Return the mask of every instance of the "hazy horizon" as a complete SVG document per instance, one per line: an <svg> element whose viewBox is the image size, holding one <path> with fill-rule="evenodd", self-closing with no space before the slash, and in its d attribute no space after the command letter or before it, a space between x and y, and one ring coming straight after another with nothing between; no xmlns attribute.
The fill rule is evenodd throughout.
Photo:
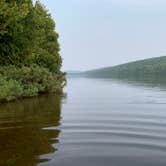
<svg viewBox="0 0 166 166"><path fill-rule="evenodd" d="M165 21L166 15L166 1L162 0L142 0L138 1L134 0L90 0L92 1L84 0L75 0L67 1L61 0L51 1L41 0L53 16L56 22L57 26L56 30L60 35L61 54L64 60L63 63L63 70L86 70L112 66L132 61L144 59L153 57L157 57L166 55L166 50L165 46L166 40L166 32L165 34L166 25Z"/></svg>

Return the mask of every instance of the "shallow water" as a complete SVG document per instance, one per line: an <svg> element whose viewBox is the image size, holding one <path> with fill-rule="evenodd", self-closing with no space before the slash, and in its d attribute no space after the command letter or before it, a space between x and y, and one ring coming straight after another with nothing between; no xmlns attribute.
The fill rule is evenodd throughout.
<svg viewBox="0 0 166 166"><path fill-rule="evenodd" d="M67 88L65 88L66 95L60 97L53 95L44 95L36 98L28 99L6 104L0 105L0 165L23 166L103 166L166 166L166 84L153 82L117 80L107 79L74 78L76 79L69 79Z"/></svg>

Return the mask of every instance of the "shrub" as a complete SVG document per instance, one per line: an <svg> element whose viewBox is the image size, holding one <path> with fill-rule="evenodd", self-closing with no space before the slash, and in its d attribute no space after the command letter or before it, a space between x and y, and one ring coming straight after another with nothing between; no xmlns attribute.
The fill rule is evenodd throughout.
<svg viewBox="0 0 166 166"><path fill-rule="evenodd" d="M39 94L37 93L52 92L60 92L64 86L65 84L65 78L63 73L56 74L49 71L49 69L37 66L27 67L25 66L20 68L13 66L10 66L6 67L0 67L0 100L11 100L15 99L19 97L24 97L35 96Z"/></svg>
<svg viewBox="0 0 166 166"><path fill-rule="evenodd" d="M6 100L8 101L13 100L21 96L22 96L23 92L23 88L19 82L15 80L10 79L10 80L5 79L5 77L1 76L0 77L0 100L3 101L1 100Z"/></svg>

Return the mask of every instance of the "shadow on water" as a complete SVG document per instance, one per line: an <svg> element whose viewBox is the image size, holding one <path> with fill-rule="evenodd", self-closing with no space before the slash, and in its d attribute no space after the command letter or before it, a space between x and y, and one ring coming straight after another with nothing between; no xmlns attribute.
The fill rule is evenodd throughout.
<svg viewBox="0 0 166 166"><path fill-rule="evenodd" d="M45 154L51 153L55 153L58 149L52 146L53 142L55 144L59 142L58 137L60 133L59 129L52 130L48 130L42 129L46 127L58 126L60 125L61 113L61 97L53 95L43 95L35 98L18 101L11 103L0 105L0 165L8 166L34 166L38 163L48 161L48 159L42 159L38 156Z"/></svg>

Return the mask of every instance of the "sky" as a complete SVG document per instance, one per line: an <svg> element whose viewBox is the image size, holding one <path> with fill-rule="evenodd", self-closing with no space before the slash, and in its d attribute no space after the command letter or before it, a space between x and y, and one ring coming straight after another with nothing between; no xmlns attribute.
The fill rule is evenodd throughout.
<svg viewBox="0 0 166 166"><path fill-rule="evenodd" d="M41 1L51 13L56 22L56 30L60 36L59 40L61 47L61 55L63 59L63 65L62 69L67 71L70 70L86 70L104 67L108 66L112 66L123 63L152 57L156 57L166 55L166 0L69 0L41 0Z"/></svg>

